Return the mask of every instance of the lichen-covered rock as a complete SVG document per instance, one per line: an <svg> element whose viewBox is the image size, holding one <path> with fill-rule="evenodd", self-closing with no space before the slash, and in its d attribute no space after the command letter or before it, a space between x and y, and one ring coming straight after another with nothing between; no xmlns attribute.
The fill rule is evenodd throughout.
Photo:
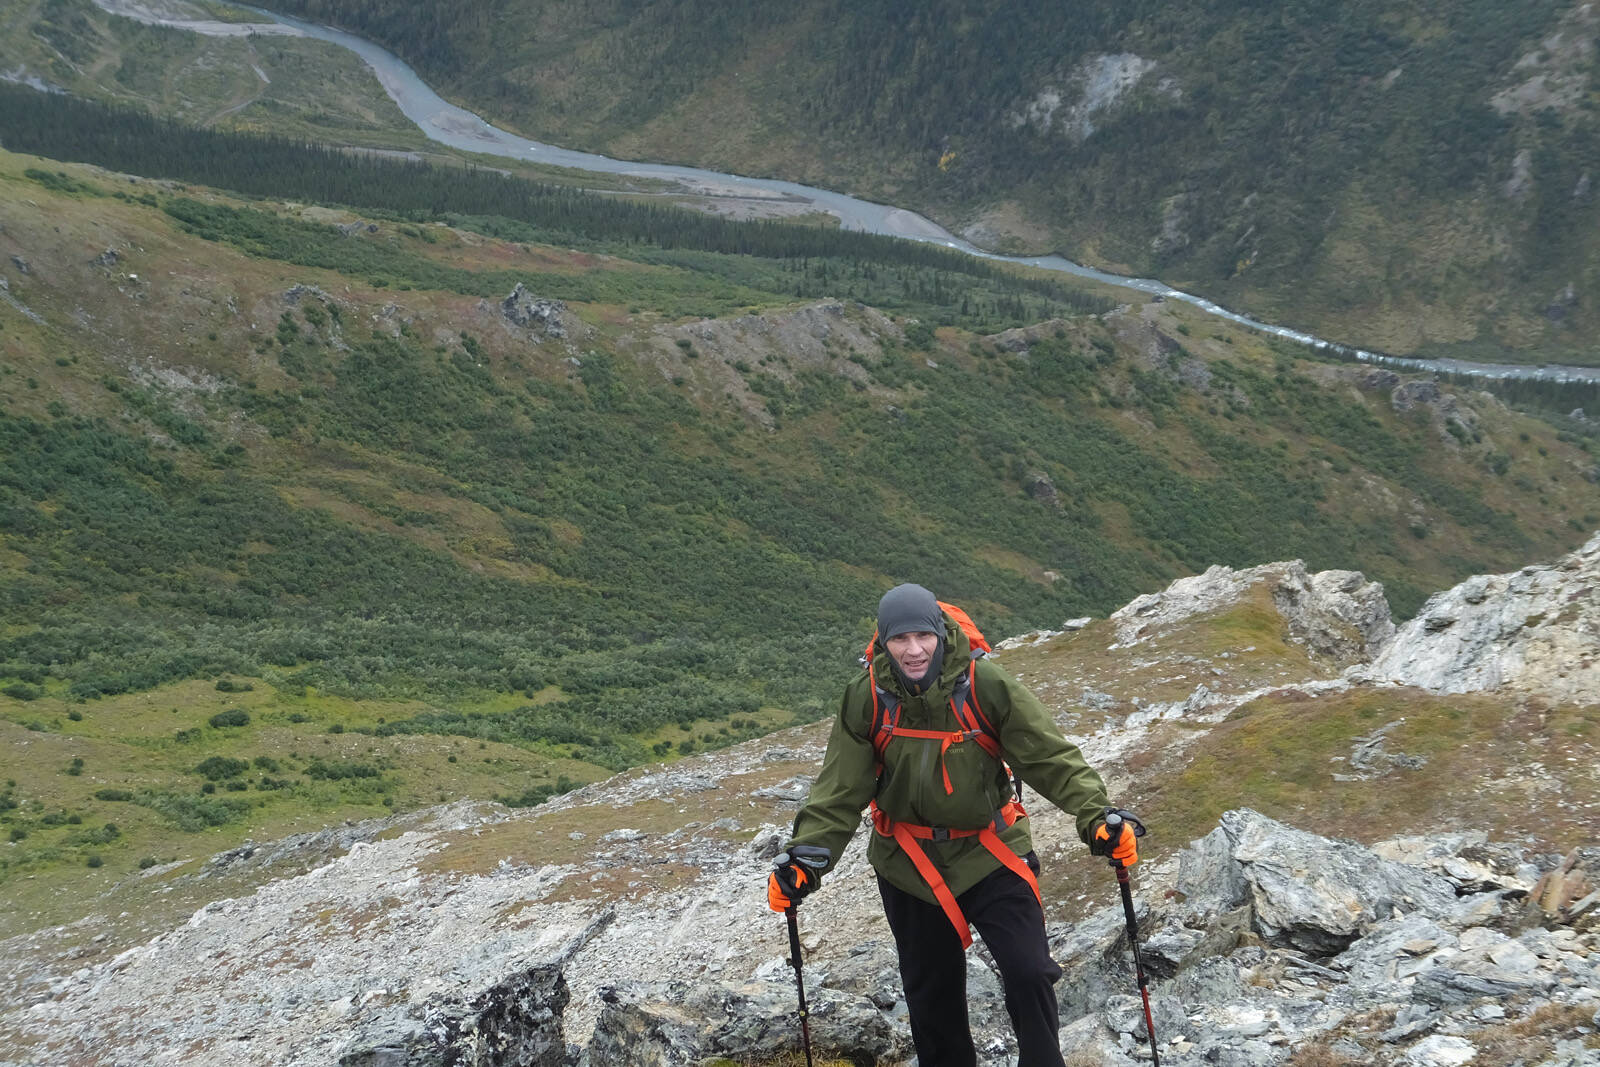
<svg viewBox="0 0 1600 1067"><path fill-rule="evenodd" d="M1599 533L1581 548L1551 566L1530 566L1509 574L1474 576L1428 600L1416 617L1403 626L1368 666L1351 672L1355 679L1410 685L1448 694L1505 689L1542 695L1555 700L1590 704L1600 701L1600 537Z"/></svg>
<svg viewBox="0 0 1600 1067"><path fill-rule="evenodd" d="M1176 580L1163 591L1138 597L1110 616L1116 624L1119 647L1135 645L1202 615L1220 612L1243 601L1264 586L1285 623L1289 638L1316 653L1348 662L1364 660L1395 632L1381 584L1367 581L1359 572L1347 571L1308 573L1300 560L1239 570L1215 565L1200 575Z"/></svg>
<svg viewBox="0 0 1600 1067"><path fill-rule="evenodd" d="M538 298L528 291L522 283L518 283L501 304L502 313L508 322L522 328L532 330L553 338L566 338L568 331L564 318L568 306L561 300Z"/></svg>
<svg viewBox="0 0 1600 1067"><path fill-rule="evenodd" d="M602 1007L587 1054L589 1067L685 1067L715 1058L770 1057L802 1047L797 992L791 980L787 985L780 981L728 984L682 981L652 984L620 984L601 991ZM878 1063L905 1057L909 1052L909 1037L867 998L825 988L811 988L808 982L807 999L811 1045L821 1057Z"/></svg>

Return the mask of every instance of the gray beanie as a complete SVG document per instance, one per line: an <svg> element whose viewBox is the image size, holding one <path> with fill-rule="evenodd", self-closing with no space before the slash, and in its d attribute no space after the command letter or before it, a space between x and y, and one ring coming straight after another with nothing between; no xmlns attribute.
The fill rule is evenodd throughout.
<svg viewBox="0 0 1600 1067"><path fill-rule="evenodd" d="M883 642L897 635L916 632L932 632L942 639L945 635L944 615L933 593L917 584L906 583L889 590L880 601L877 618L879 638Z"/></svg>

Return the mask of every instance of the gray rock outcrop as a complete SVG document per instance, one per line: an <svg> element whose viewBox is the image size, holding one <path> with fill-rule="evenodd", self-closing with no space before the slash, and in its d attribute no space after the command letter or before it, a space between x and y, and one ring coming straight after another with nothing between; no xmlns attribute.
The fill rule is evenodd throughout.
<svg viewBox="0 0 1600 1067"><path fill-rule="evenodd" d="M1417 616L1400 629L1370 664L1352 673L1356 679L1416 686L1445 694L1506 689L1580 703L1600 702L1600 537L1599 533L1579 549L1550 566L1530 566L1509 574L1474 576L1427 601Z"/></svg>
<svg viewBox="0 0 1600 1067"><path fill-rule="evenodd" d="M773 1057L798 1045L797 998L791 972L784 968L790 979L726 985L683 982L649 985L635 984L607 988L600 993L603 1003L587 1053L589 1067L688 1067L718 1058ZM866 997L821 986L808 987L809 1028L814 1046L828 1050L828 1055L873 1063L901 1060L910 1052L908 1035Z"/></svg>
<svg viewBox="0 0 1600 1067"><path fill-rule="evenodd" d="M422 832L357 844L345 857L243 899L214 902L171 933L61 980L10 1022L48 1036L54 1050L85 1064L127 1062L172 1046L192 1049L188 1062L407 1067L508 1064L530 1067L686 1067L712 1060L771 1059L797 1048L796 998L777 923L716 902L753 879L777 830L763 828L738 852L664 840L672 857L705 870L717 886L667 910L656 897L601 913L557 893L575 871L503 863L492 872L443 880L418 870L504 823L463 821L459 812L446 837ZM1530 856L1470 832L1402 838L1370 848L1315 836L1249 810L1233 811L1177 857L1137 874L1136 906L1161 1056L1177 1067L1217 1063L1269 1067L1310 1045L1360 1050L1374 1064L1429 1063L1459 1047L1495 1041L1495 1025L1546 1009L1588 1018L1600 1011L1600 930L1586 923L1599 852L1580 849L1564 860ZM903 1065L911 1054L892 942L884 929L870 937L859 852L853 849L804 918L811 1036L822 1058ZM1080 1063L1135 1064L1147 1057L1147 1033L1128 955L1123 910L1114 902L1076 923L1050 926L1052 953L1063 966L1061 1047ZM981 944L967 958L972 1021L983 1067L1000 1067L1015 1060L1000 986ZM612 786L612 800L707 797L706 783L663 772ZM657 837L635 830L623 842L634 857ZM63 1062L48 1056L0 1061L30 1065ZM1581 1043L1566 1060L1527 1061L1584 1064ZM568 991L579 973L589 1005ZM610 869L603 848L592 864L596 875ZM589 1028L572 1027L585 1010L595 1015ZM753 751L744 770L767 761Z"/></svg>
<svg viewBox="0 0 1600 1067"><path fill-rule="evenodd" d="M1440 441L1450 447L1476 441L1480 436L1477 414L1454 394L1443 390L1435 380L1412 380L1399 385L1391 392L1391 407L1400 414L1416 412L1425 414L1432 424Z"/></svg>
<svg viewBox="0 0 1600 1067"><path fill-rule="evenodd" d="M1290 638L1313 652L1348 662L1364 660L1394 633L1381 583L1368 581L1357 571L1308 572L1299 560L1238 570L1215 565L1200 575L1176 580L1161 592L1139 596L1110 616L1117 625L1118 646L1136 645L1196 617L1220 612L1239 604L1263 586L1285 622Z"/></svg>
<svg viewBox="0 0 1600 1067"><path fill-rule="evenodd" d="M535 297L520 281L501 303L501 310L505 319L513 325L545 336L559 339L568 337L568 329L564 319L568 307L563 301Z"/></svg>
<svg viewBox="0 0 1600 1067"><path fill-rule="evenodd" d="M285 290L282 296L283 302L290 305L297 305L304 297L312 297L326 304L337 302L327 292L315 285L303 283L296 283Z"/></svg>
<svg viewBox="0 0 1600 1067"><path fill-rule="evenodd" d="M1212 836L1221 836L1232 863L1225 870L1223 885L1243 892L1220 901L1224 909L1248 904L1255 929L1265 940L1325 956L1343 951L1378 920L1409 911L1442 912L1456 901L1453 886L1441 876L1401 863L1383 860L1362 846L1322 839L1246 810L1226 813ZM1216 891L1214 878L1205 888Z"/></svg>
<svg viewBox="0 0 1600 1067"><path fill-rule="evenodd" d="M1402 839L1370 849L1309 834L1247 810L1225 813L1217 830L1182 851L1175 875L1169 865L1145 873L1137 909L1162 1059L1177 1064L1225 1063L1248 1067L1284 1064L1296 1050L1314 1046L1340 1055L1327 1061L1414 1064L1470 1061L1441 1059L1495 1039L1496 1024L1559 1004L1584 1017L1600 1009L1600 938L1566 925L1561 913L1525 909L1527 862L1517 851L1466 833ZM1132 975L1120 907L1112 906L1052 939L1056 958L1064 965L1062 1045L1083 1062L1126 1063L1145 1057L1143 1009L1131 995ZM1471 875L1454 881L1440 871L1453 868ZM1372 1030L1374 1017L1394 1021Z"/></svg>
<svg viewBox="0 0 1600 1067"><path fill-rule="evenodd" d="M0 941L0 1067L153 1063L176 1050L195 1067L432 1067L447 1064L601 1067L771 1059L797 1048L793 976L783 922L767 911L759 887L823 755L820 723L664 766L644 767L525 810L463 805L232 848L186 874L132 873L136 885L209 904L103 950L87 931L116 927L105 915ZM1311 834L1241 808L1185 849L1135 869L1135 900L1161 1058L1175 1067L1275 1067L1284 1063L1458 1064L1515 1036L1528 1067L1595 1067L1590 1028L1600 1027L1600 850L1590 843L1548 856L1465 829L1362 845ZM1598 538L1556 565L1463 582L1386 643L1376 663L1464 678L1519 649L1520 674L1501 666L1495 685L1594 695ZM859 835L802 912L806 986L819 1058L902 1065L911 1055L895 955ZM1279 612L1292 639L1332 657L1361 656L1389 631L1381 589L1352 572L1310 573L1288 562L1239 572L1218 567L1123 608L1110 621L1130 660L1159 659L1161 633L1242 603ZM1074 1064L1132 1065L1149 1060L1121 908L1113 885L1103 907L1047 929L1061 980L1062 1047ZM1015 1061L1001 984L981 943L967 956L972 1025L983 1067ZM1041 803L1030 814L1040 853L1051 865L1078 848L1069 818ZM1136 731L1133 716L1082 742L1091 763L1112 767ZM1383 720L1375 721L1346 767L1376 778L1404 754L1382 753ZM1212 665L1185 652L1182 670L1208 670L1187 703L1208 705ZM1075 681L1082 707L1114 706L1119 698ZM1566 1029L1530 1038L1550 1018ZM1359 681L1322 679L1345 690Z"/></svg>
<svg viewBox="0 0 1600 1067"><path fill-rule="evenodd" d="M1035 471L1027 474L1023 480L1024 490L1030 498L1058 509L1061 507L1058 490L1047 473Z"/></svg>
<svg viewBox="0 0 1600 1067"><path fill-rule="evenodd" d="M562 1017L570 995L560 961L544 963L518 972L468 996L435 998L420 1009L365 1018L338 1059L339 1067L562 1067L567 1058Z"/></svg>

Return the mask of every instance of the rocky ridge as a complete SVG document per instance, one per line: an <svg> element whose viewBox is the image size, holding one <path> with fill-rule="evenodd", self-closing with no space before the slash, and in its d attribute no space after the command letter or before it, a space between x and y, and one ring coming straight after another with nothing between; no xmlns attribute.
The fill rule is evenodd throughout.
<svg viewBox="0 0 1600 1067"><path fill-rule="evenodd" d="M209 903L157 937L120 945L110 915L0 943L13 998L0 1013L0 1063L371 1064L671 1065L768 1057L795 1046L794 992L783 924L766 911L760 881L821 758L826 725L814 724L673 764L640 769L525 810L456 805L416 822L228 854L190 880L259 864L260 887ZM1315 836L1241 807L1178 855L1154 853L1137 874L1137 898L1163 1059L1174 1064L1278 1065L1304 1049L1308 1062L1402 1064L1510 1063L1509 1046L1531 1067L1600 1065L1600 852L1588 847L1552 855L1462 828L1364 845ZM1160 660L1164 643L1247 598L1273 605L1287 637L1318 669L1289 683L1308 693L1397 684L1403 664L1438 682L1598 703L1592 670L1595 540L1555 565L1473 580L1437 597L1414 622L1390 634L1380 591L1353 572L1310 573L1294 562L1187 578L1063 639L1094 640L1137 665ZM819 1048L861 1062L900 1064L910 1057L894 955L859 837L801 915L813 1036ZM1114 888L1098 869L1081 882L1093 902L1074 923L1052 915L1052 946L1062 966L1063 1046L1075 1064L1135 1064L1148 1056ZM1154 724L1178 721L1195 735L1266 690L1216 658L1186 699L1142 706L1082 740L1091 762L1130 766ZM998 983L981 946L969 958L974 1028L986 1066L1013 1056ZM1035 837L1048 869L1085 862L1065 818L1036 804ZM1434 654L1441 633L1477 631L1479 618L1499 620L1496 641L1456 642L1448 659ZM150 871L150 893L166 891L163 872ZM1427 626L1456 606L1450 627ZM101 946L68 954L67 942ZM1080 712L1089 693L1066 698Z"/></svg>
<svg viewBox="0 0 1600 1067"><path fill-rule="evenodd" d="M1266 583L1276 608L1287 624L1290 638L1316 654L1347 660L1365 659L1395 633L1381 585L1354 571L1327 571L1310 574L1299 560L1238 570L1216 565L1197 576L1177 580L1162 592L1140 596L1112 614L1119 646L1131 647L1202 614L1236 603L1251 589Z"/></svg>
<svg viewBox="0 0 1600 1067"><path fill-rule="evenodd" d="M1600 690L1600 538L1600 534L1552 567L1531 566L1506 575L1478 575L1432 597L1370 664L1357 672L1359 678L1452 693L1507 689L1571 701L1592 700Z"/></svg>
<svg viewBox="0 0 1600 1067"><path fill-rule="evenodd" d="M861 389L869 388L870 376L860 361L880 352L885 341L902 339L901 327L877 309L859 303L824 300L785 310L770 311L656 327L652 334L639 340L639 356L655 366L664 379L687 381L696 393L723 394L735 400L746 414L768 429L774 425L774 413L766 395L758 387L762 376L790 385L802 371L822 372L848 380Z"/></svg>

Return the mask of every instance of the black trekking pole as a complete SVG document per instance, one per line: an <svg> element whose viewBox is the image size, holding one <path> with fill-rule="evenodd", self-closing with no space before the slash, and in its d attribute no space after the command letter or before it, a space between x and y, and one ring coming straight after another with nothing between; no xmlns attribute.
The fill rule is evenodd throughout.
<svg viewBox="0 0 1600 1067"><path fill-rule="evenodd" d="M821 873L829 864L831 857L828 848L812 845L792 845L789 850L776 856L774 877L778 886L788 893L786 910L791 956L790 962L795 972L798 995L798 1012L807 1067L814 1067L809 1030L809 1016L802 974L802 954L795 901L816 885ZM794 874L788 885L780 876L782 870L794 866Z"/></svg>
<svg viewBox="0 0 1600 1067"><path fill-rule="evenodd" d="M785 912L787 918L792 966L795 972L798 996L798 1013L801 1029L802 1040L807 1067L813 1067L813 1062L808 1020L808 1011L802 975L801 948L796 908L792 903Z"/></svg>
<svg viewBox="0 0 1600 1067"><path fill-rule="evenodd" d="M1115 871L1119 885L1126 921L1126 927L1131 949L1149 1037L1153 1067L1159 1067L1158 1045L1149 998L1147 980L1140 957L1137 925L1129 875L1126 867L1113 856L1108 861ZM1113 841L1121 836L1117 829L1124 823L1124 817L1115 811L1105 816L1105 825L1112 832ZM1136 836L1142 836L1144 828L1137 820L1132 820L1132 827Z"/></svg>

